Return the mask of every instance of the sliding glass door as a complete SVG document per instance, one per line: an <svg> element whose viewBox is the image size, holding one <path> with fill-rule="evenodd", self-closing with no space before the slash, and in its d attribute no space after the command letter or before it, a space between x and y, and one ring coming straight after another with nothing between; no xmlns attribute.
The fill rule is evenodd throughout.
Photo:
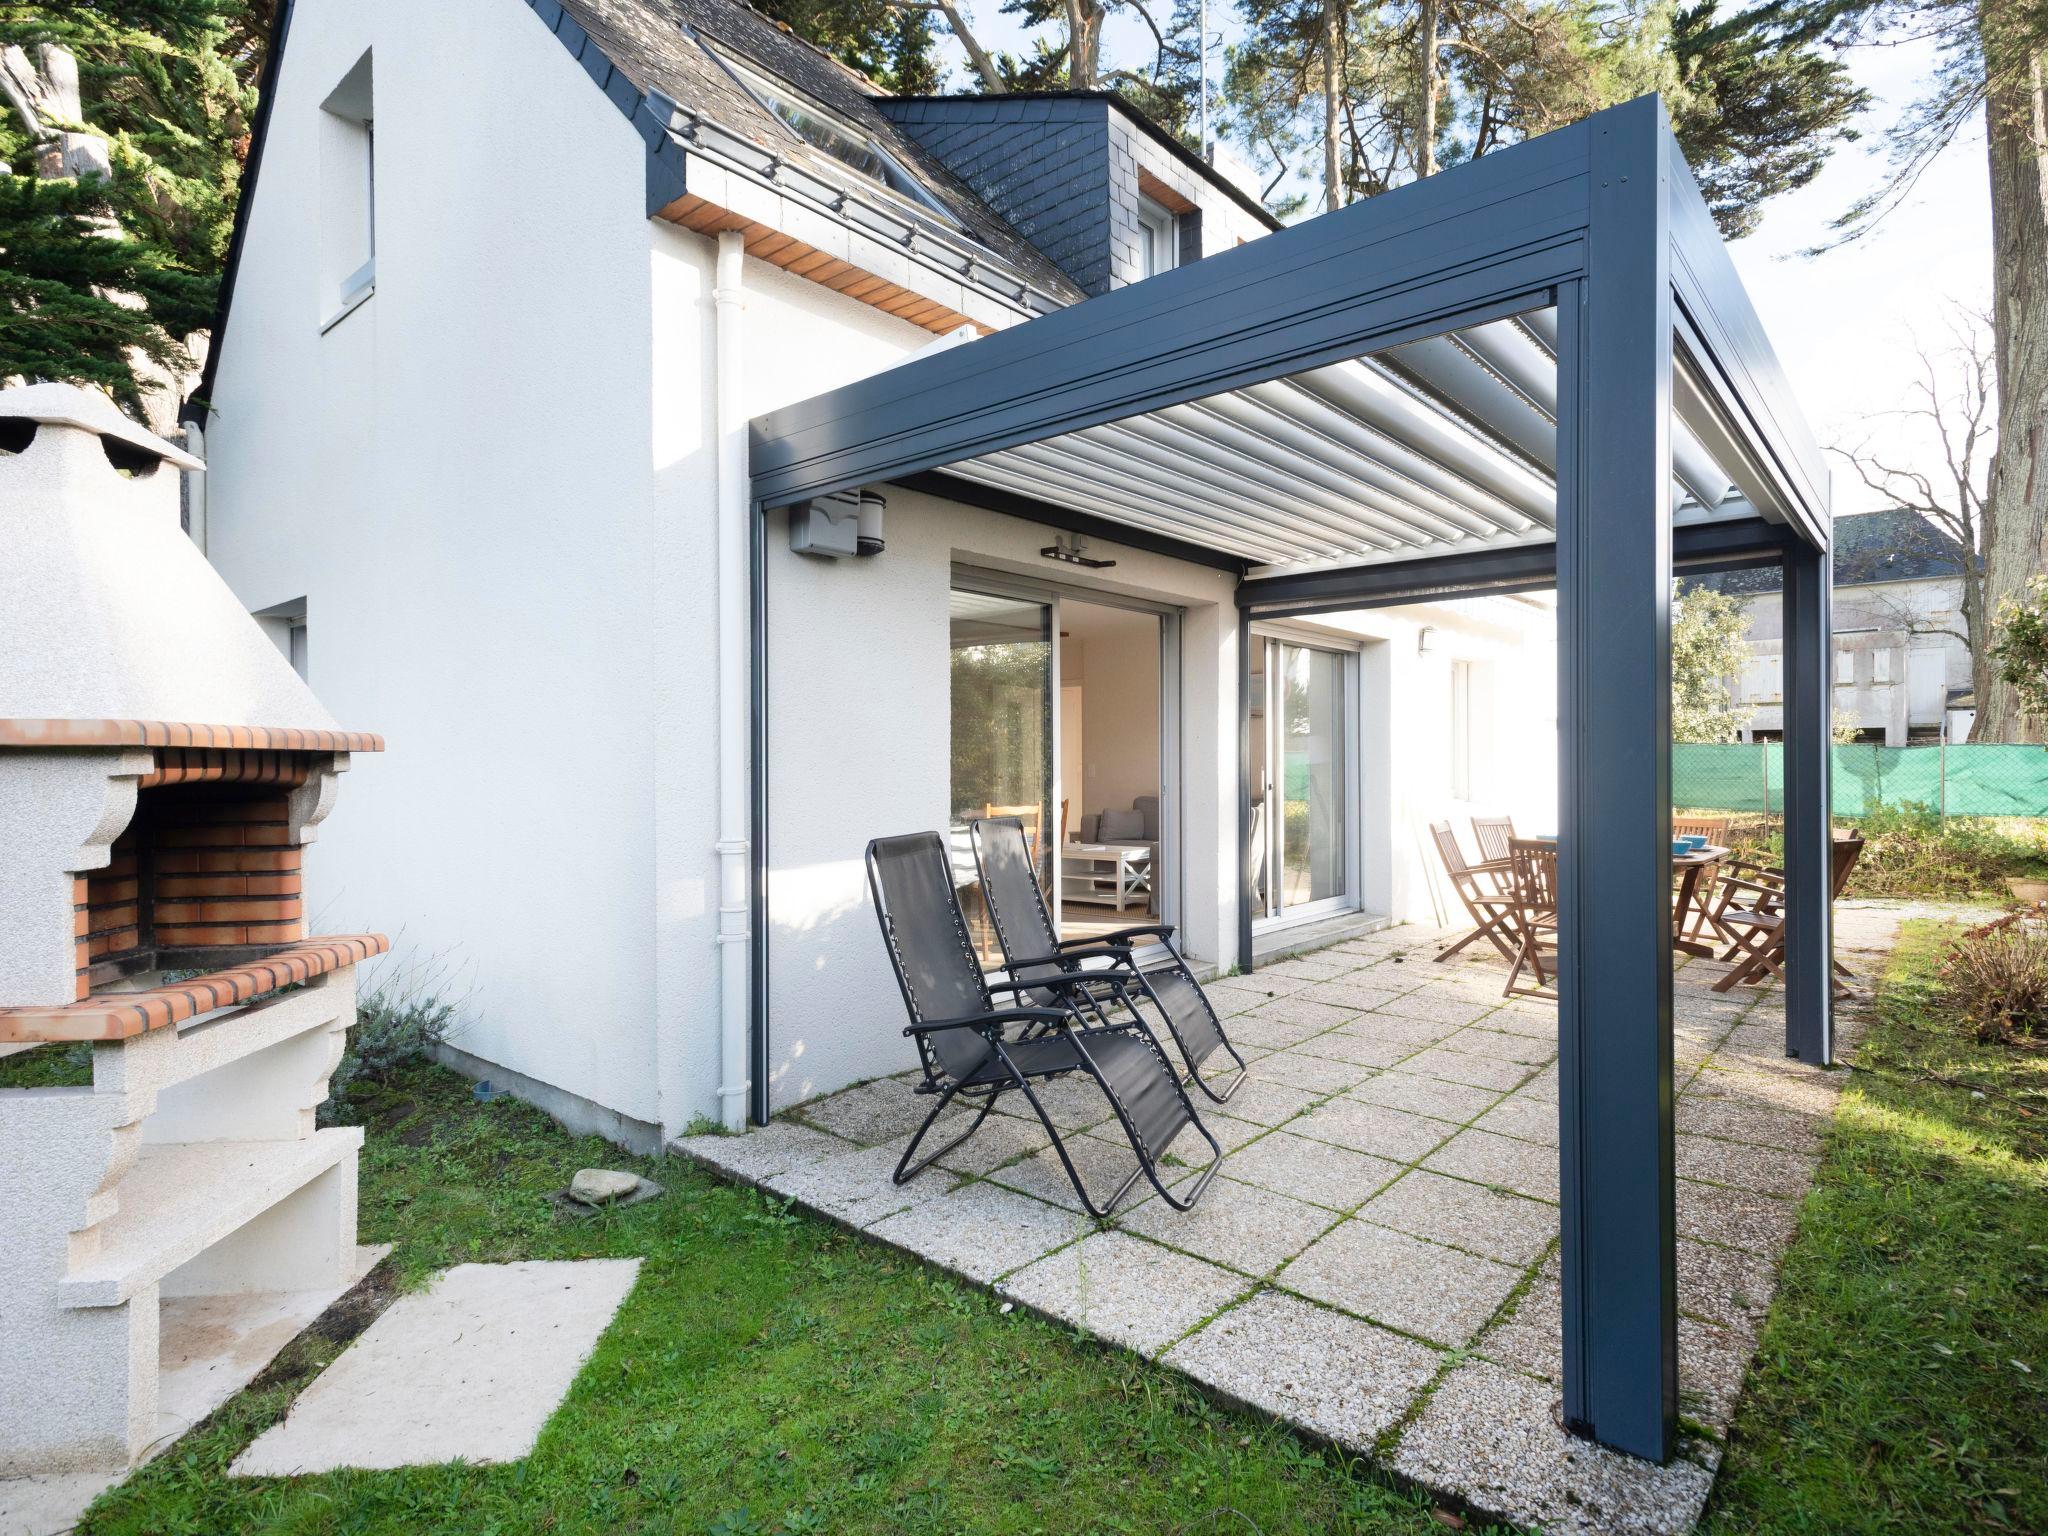
<svg viewBox="0 0 2048 1536"><path fill-rule="evenodd" d="M1054 727L1054 634L1051 602L955 588L950 594L951 834L955 878L976 944L986 963L1000 963L1000 954L981 902L966 823L975 818L1007 815L1020 817L1040 863L1041 884L1055 890L1047 828L1052 826Z"/></svg>
<svg viewBox="0 0 2048 1536"><path fill-rule="evenodd" d="M1352 788L1354 777L1349 741L1355 656L1265 635L1255 638L1253 694L1254 857L1262 915L1268 919L1312 917L1356 908Z"/></svg>

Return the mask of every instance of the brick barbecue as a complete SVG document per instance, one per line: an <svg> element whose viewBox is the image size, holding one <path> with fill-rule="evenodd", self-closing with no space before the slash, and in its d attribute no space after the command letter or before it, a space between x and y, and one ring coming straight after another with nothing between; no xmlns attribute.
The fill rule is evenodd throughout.
<svg viewBox="0 0 2048 1536"><path fill-rule="evenodd" d="M310 935L303 883L305 854L355 753L382 750L378 737L343 731L180 528L180 474L198 463L125 419L103 395L43 383L0 391L0 814L0 1070L22 1054L91 1046L90 1085L10 1086L39 1076L0 1071L0 1287L9 1302L0 1337L0 1473L121 1470L164 1443L253 1375L292 1331L359 1278L354 1179L360 1129L318 1127L315 1115L356 1014L355 966L389 947L382 934Z"/></svg>

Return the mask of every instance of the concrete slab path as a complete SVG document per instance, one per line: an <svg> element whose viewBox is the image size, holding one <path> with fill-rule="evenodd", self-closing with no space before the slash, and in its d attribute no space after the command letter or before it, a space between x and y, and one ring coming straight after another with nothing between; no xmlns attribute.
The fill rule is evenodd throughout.
<svg viewBox="0 0 2048 1536"><path fill-rule="evenodd" d="M447 1462L504 1463L526 1457L635 1282L639 1259L458 1265L439 1276L427 1290L397 1300L301 1395L286 1418L253 1441L229 1469L237 1476L281 1476L349 1468L386 1468Z"/></svg>

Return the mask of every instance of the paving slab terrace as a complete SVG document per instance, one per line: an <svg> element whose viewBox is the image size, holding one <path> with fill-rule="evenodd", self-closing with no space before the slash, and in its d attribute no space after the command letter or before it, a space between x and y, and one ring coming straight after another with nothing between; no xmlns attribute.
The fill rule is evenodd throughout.
<svg viewBox="0 0 2048 1536"><path fill-rule="evenodd" d="M1193 1213L1177 1212L1141 1182L1109 1223L1087 1219L1027 1104L1009 1096L975 1136L905 1187L888 1176L927 1105L908 1071L802 1104L759 1132L684 1138L678 1150L1054 1318L1179 1370L1217 1396L1265 1412L1478 1512L1552 1532L1683 1536L1703 1509L1842 1077L1786 1060L1776 989L1710 990L1724 970L1709 960L1681 960L1675 977L1681 1413L1688 1432L1675 1461L1663 1468L1566 1436L1559 1427L1560 1328L1555 1007L1500 995L1506 967L1487 951L1433 963L1446 934L1404 925L1210 984L1210 995L1252 1064L1250 1082L1224 1107L1196 1105L1227 1151L1223 1169ZM1091 1189L1112 1190L1136 1165L1099 1090L1071 1077L1043 1095ZM1846 904L1837 913L1838 951L1868 974L1896 938L1900 909ZM1193 1176L1169 1154L1169 1181Z"/></svg>

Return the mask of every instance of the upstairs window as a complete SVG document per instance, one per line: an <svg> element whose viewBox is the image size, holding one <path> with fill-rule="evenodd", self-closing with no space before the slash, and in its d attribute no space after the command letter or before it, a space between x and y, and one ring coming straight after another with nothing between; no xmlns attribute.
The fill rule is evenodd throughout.
<svg viewBox="0 0 2048 1536"><path fill-rule="evenodd" d="M321 105L319 155L321 204L319 306L324 331L361 305L374 292L376 228L375 213L374 91L371 54L365 53Z"/></svg>
<svg viewBox="0 0 2048 1536"><path fill-rule="evenodd" d="M1139 203L1140 251L1142 277L1150 277L1171 269L1177 265L1178 249L1178 227L1176 214L1164 205L1148 197L1141 197Z"/></svg>
<svg viewBox="0 0 2048 1536"><path fill-rule="evenodd" d="M803 97L793 89L720 53L713 52L713 57L767 110L800 139L952 226L959 222L931 191L865 131Z"/></svg>

